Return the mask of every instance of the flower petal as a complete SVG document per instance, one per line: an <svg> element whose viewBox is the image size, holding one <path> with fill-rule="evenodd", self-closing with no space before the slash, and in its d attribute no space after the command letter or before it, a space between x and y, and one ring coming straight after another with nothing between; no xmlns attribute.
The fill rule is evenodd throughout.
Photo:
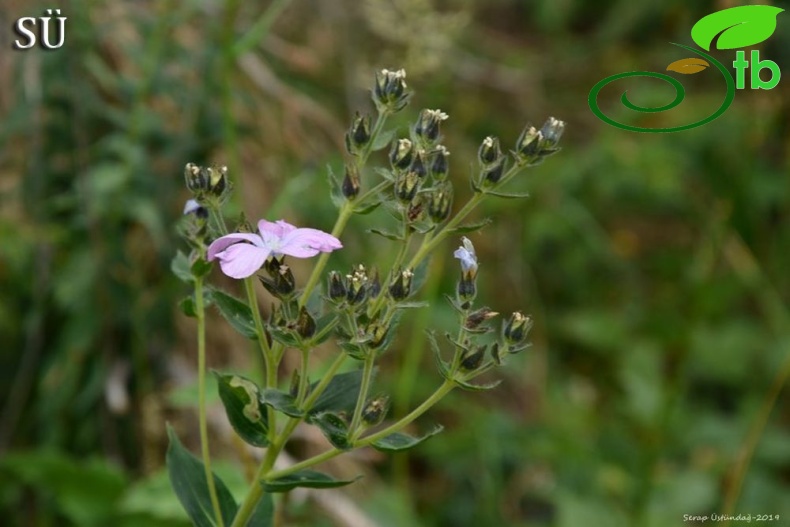
<svg viewBox="0 0 790 527"><path fill-rule="evenodd" d="M209 245L207 255L209 261L211 261L221 252L231 245L242 242L249 242L256 246L263 248L264 246L263 241L260 236L250 233L233 233L221 237L215 240Z"/></svg>
<svg viewBox="0 0 790 527"><path fill-rule="evenodd" d="M266 238L265 233L269 233L281 239L296 229L296 227L282 220L278 220L277 222L270 222L266 220L260 220L258 223L258 228L265 240Z"/></svg>
<svg viewBox="0 0 790 527"><path fill-rule="evenodd" d="M245 243L235 243L216 255L220 262L220 266L223 273L230 277L238 279L246 278L256 273L263 265L266 260L269 256L271 251L268 249Z"/></svg>
<svg viewBox="0 0 790 527"><path fill-rule="evenodd" d="M342 247L342 243L335 237L320 230L308 228L299 228L294 230L285 236L277 252L300 258L304 258L314 256L319 252L331 252Z"/></svg>

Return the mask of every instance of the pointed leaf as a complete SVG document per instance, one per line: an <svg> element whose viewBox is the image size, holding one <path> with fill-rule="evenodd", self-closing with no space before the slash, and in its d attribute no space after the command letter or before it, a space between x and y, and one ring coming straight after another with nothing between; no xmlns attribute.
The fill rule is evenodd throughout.
<svg viewBox="0 0 790 527"><path fill-rule="evenodd" d="M172 487L190 519L196 527L212 527L216 526L214 513L208 489L208 484L203 463L184 448L172 428L168 424L167 429L169 440L169 445L166 457L166 462ZM230 526L237 511L237 504L227 487L217 476L213 475L215 487L222 517L225 524Z"/></svg>
<svg viewBox="0 0 790 527"><path fill-rule="evenodd" d="M447 232L450 234L464 234L473 232L478 230L493 222L492 221L491 218L486 218L480 221L467 224L452 228ZM489 191L485 193L496 195Z"/></svg>
<svg viewBox="0 0 790 527"><path fill-rule="evenodd" d="M257 339L257 335L251 311L248 305L235 297L217 289L211 289L206 291L206 295L235 330L244 336L253 340Z"/></svg>
<svg viewBox="0 0 790 527"><path fill-rule="evenodd" d="M441 376L445 379L449 379L449 365L442 359L441 352L440 348L433 332L427 332L428 337L430 345L432 350Z"/></svg>
<svg viewBox="0 0 790 527"><path fill-rule="evenodd" d="M371 152L377 151L389 145L393 138L395 133L395 129L391 129L386 131L380 132L373 143L371 148Z"/></svg>
<svg viewBox="0 0 790 527"><path fill-rule="evenodd" d="M187 296L182 299L179 303L179 307L184 314L189 317L193 317L193 318L197 316L196 311L195 304L193 296Z"/></svg>
<svg viewBox="0 0 790 527"><path fill-rule="evenodd" d="M708 15L699 20L692 28L691 36L695 43L708 52L715 38L720 35L716 44L717 49L730 49L748 47L762 42L770 37L776 29L776 17L785 9L764 5L749 5L729 8Z"/></svg>
<svg viewBox="0 0 790 527"><path fill-rule="evenodd" d="M309 416L308 421L314 416L320 413L329 411L337 413L343 412L350 413L354 410L358 394L360 389L362 376L362 369L339 374L333 377L323 392L318 398L308 412ZM315 389L318 383L311 384L311 390Z"/></svg>
<svg viewBox="0 0 790 527"><path fill-rule="evenodd" d="M528 198L530 195L526 192L512 192L492 191L490 190L485 192L488 195L506 199L519 199Z"/></svg>
<svg viewBox="0 0 790 527"><path fill-rule="evenodd" d="M442 425L437 425L434 429L420 438L416 438L404 433L396 432L376 441L371 444L375 449L385 452L395 452L404 451L415 447L429 438L437 434L443 430Z"/></svg>
<svg viewBox="0 0 790 527"><path fill-rule="evenodd" d="M181 251L178 251L171 262L171 271L181 280L185 282L190 282L194 280L191 269L191 267L188 256Z"/></svg>
<svg viewBox="0 0 790 527"><path fill-rule="evenodd" d="M301 417L304 413L296 406L296 400L291 394L275 389L264 389L259 396L262 403L272 407L274 409L291 417Z"/></svg>
<svg viewBox="0 0 790 527"><path fill-rule="evenodd" d="M393 241L402 241L403 237L399 235L383 229L371 228L366 231L370 233L376 234L383 237Z"/></svg>
<svg viewBox="0 0 790 527"><path fill-rule="evenodd" d="M350 484L356 481L359 477L349 480L337 480L325 474L313 470L305 469L283 477L270 481L266 481L260 482L266 492L286 492L298 487L313 488L331 488L343 486Z"/></svg>
<svg viewBox="0 0 790 527"><path fill-rule="evenodd" d="M369 214L378 208L383 202L379 197L373 197L371 202L363 204L357 204L354 209L354 214L365 215Z"/></svg>
<svg viewBox="0 0 790 527"><path fill-rule="evenodd" d="M263 447L268 445L268 427L266 409L260 399L260 390L254 382L243 377L235 375L226 375L215 372L218 384L218 391L229 421L238 435L246 442L254 446Z"/></svg>
<svg viewBox="0 0 790 527"><path fill-rule="evenodd" d="M344 419L332 412L323 412L312 417L312 424L319 427L324 435L335 448L342 450L347 450L352 448L348 435L348 426Z"/></svg>
<svg viewBox="0 0 790 527"><path fill-rule="evenodd" d="M486 391L490 390L496 387L502 382L501 379L488 383L480 385L473 384L457 379L453 379L453 382L461 388L468 391L473 391L477 392Z"/></svg>
<svg viewBox="0 0 790 527"><path fill-rule="evenodd" d="M201 258L197 258L192 264L190 269L193 276L199 278L204 277L209 274L213 267L213 263Z"/></svg>
<svg viewBox="0 0 790 527"><path fill-rule="evenodd" d="M395 304L395 309L412 309L426 307L430 305L430 303L425 301L411 301L409 302L399 302Z"/></svg>
<svg viewBox="0 0 790 527"><path fill-rule="evenodd" d="M675 61L668 65L666 69L668 71L674 71L683 74L692 74L700 72L711 65L703 59L695 57L691 57Z"/></svg>
<svg viewBox="0 0 790 527"><path fill-rule="evenodd" d="M272 337L272 339L288 347L299 347L301 344L301 340L293 330L278 326L270 326L268 330Z"/></svg>
<svg viewBox="0 0 790 527"><path fill-rule="evenodd" d="M341 208L345 203L346 199L342 192L340 184L331 167L332 166L327 165L327 175L330 188L330 194L331 200L337 208Z"/></svg>

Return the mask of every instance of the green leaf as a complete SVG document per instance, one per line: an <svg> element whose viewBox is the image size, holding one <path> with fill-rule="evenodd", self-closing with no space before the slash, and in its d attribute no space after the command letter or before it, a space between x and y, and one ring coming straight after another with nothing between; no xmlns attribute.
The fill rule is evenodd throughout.
<svg viewBox="0 0 790 527"><path fill-rule="evenodd" d="M219 310L222 315L230 324L234 329L244 336L253 340L257 339L257 335L254 322L250 308L247 304L235 297L217 289L211 289L206 291L206 296Z"/></svg>
<svg viewBox="0 0 790 527"><path fill-rule="evenodd" d="M187 296L182 299L179 303L179 308L186 316L195 318L197 316L195 304L193 296Z"/></svg>
<svg viewBox="0 0 790 527"><path fill-rule="evenodd" d="M260 482L266 492L286 492L298 487L313 488L331 488L344 486L350 484L359 479L359 477L349 480L337 480L325 474L313 470L305 469L283 477L270 481L266 481Z"/></svg>
<svg viewBox="0 0 790 527"><path fill-rule="evenodd" d="M332 331L338 323L339 319L335 313L329 313L319 318L316 322L316 333L310 340L312 347L314 347L322 343L332 335Z"/></svg>
<svg viewBox="0 0 790 527"><path fill-rule="evenodd" d="M301 340L294 331L280 326L270 326L268 329L272 337L272 339L288 347L298 347L302 344Z"/></svg>
<svg viewBox="0 0 790 527"><path fill-rule="evenodd" d="M402 241L403 237L402 236L383 229L371 228L366 231L370 233L376 234L390 240L395 241Z"/></svg>
<svg viewBox="0 0 790 527"><path fill-rule="evenodd" d="M348 433L348 426L344 419L332 412L323 412L313 417L312 423L320 428L322 432L333 446L341 450L347 450L353 447L349 440Z"/></svg>
<svg viewBox="0 0 790 527"><path fill-rule="evenodd" d="M703 17L692 27L691 36L695 43L705 50L709 51L714 39L720 34L715 46L719 49L728 49L741 48L755 45L767 39L774 33L777 24L776 18L784 9L766 5L747 5L721 10Z"/></svg>
<svg viewBox="0 0 790 527"><path fill-rule="evenodd" d="M496 387L502 382L501 379L488 383L480 385L473 384L454 378L453 381L456 385L465 390L478 392L487 391L492 389Z"/></svg>
<svg viewBox="0 0 790 527"><path fill-rule="evenodd" d="M375 449L385 452L395 452L404 451L415 447L429 438L437 434L443 430L442 425L437 425L434 429L420 438L416 438L404 433L396 432L376 441L371 444Z"/></svg>
<svg viewBox="0 0 790 527"><path fill-rule="evenodd" d="M172 428L168 425L167 430L169 441L169 445L166 457L166 462L172 487L190 519L196 527L212 527L216 525L203 463L184 448ZM215 487L223 521L227 525L231 525L237 510L237 505L229 490L217 476L213 475Z"/></svg>
<svg viewBox="0 0 790 527"><path fill-rule="evenodd" d="M181 251L178 251L171 262L171 271L181 280L185 282L192 282L194 278L191 271L191 267L188 256Z"/></svg>
<svg viewBox="0 0 790 527"><path fill-rule="evenodd" d="M463 225L453 228L448 231L449 234L464 234L473 232L478 230L486 226L492 222L491 218L482 219L484 220Z"/></svg>
<svg viewBox="0 0 790 527"><path fill-rule="evenodd" d="M487 190L484 194L507 199L518 199L525 198L529 197L529 193L523 192L525 193L513 192L502 192Z"/></svg>
<svg viewBox="0 0 790 527"><path fill-rule="evenodd" d="M380 132L373 143L371 148L371 152L379 151L389 145L394 137L395 132L394 128L386 131Z"/></svg>
<svg viewBox="0 0 790 527"><path fill-rule="evenodd" d="M260 500L253 513L246 525L246 527L274 527L274 503L271 494L265 493Z"/></svg>
<svg viewBox="0 0 790 527"><path fill-rule="evenodd" d="M247 443L259 447L268 446L268 426L266 409L261 400L261 394L257 385L249 379L236 375L226 375L215 372L218 384L218 391L228 418L236 433Z"/></svg>
<svg viewBox="0 0 790 527"><path fill-rule="evenodd" d="M291 394L275 389L264 389L259 396L262 403L272 407L274 409L291 417L301 417L303 413L296 404L296 400Z"/></svg>
<svg viewBox="0 0 790 527"><path fill-rule="evenodd" d="M430 303L425 301L411 301L409 302L398 302L395 306L396 309L412 309L426 307L430 305Z"/></svg>
<svg viewBox="0 0 790 527"><path fill-rule="evenodd" d="M380 198L374 197L370 203L360 204L362 203L356 204L354 209L354 213L361 215L366 215L371 213L379 207L383 202Z"/></svg>
<svg viewBox="0 0 790 527"><path fill-rule="evenodd" d="M324 412L328 412L341 413L341 412L352 413L355 407L362 380L362 369L339 374L333 377L323 392L318 398L308 412L309 416L308 421L314 416ZM311 390L315 389L317 382L311 385Z"/></svg>
<svg viewBox="0 0 790 527"><path fill-rule="evenodd" d="M193 276L199 278L204 277L210 273L213 267L213 263L201 258L197 258L192 264L190 269Z"/></svg>
<svg viewBox="0 0 790 527"><path fill-rule="evenodd" d="M346 203L346 199L342 192L340 184L331 167L332 166L327 165L327 175L329 183L331 200L338 209L343 207Z"/></svg>
<svg viewBox="0 0 790 527"><path fill-rule="evenodd" d="M443 378L449 380L449 367L448 363L443 360L441 354L441 350L433 332L427 332L428 339L432 350L440 373Z"/></svg>

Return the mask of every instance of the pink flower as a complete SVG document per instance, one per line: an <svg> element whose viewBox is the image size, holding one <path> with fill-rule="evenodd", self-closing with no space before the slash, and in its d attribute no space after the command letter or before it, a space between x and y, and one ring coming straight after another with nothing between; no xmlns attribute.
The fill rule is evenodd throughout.
<svg viewBox="0 0 790 527"><path fill-rule="evenodd" d="M308 228L297 228L282 220L273 223L262 219L258 224L260 235L253 233L234 233L223 236L212 242L208 248L208 261L218 259L223 273L233 278L239 279L246 278L256 273L270 256L279 257L283 254L299 258L313 257L320 252L330 252L343 247L341 242L333 236L320 230Z"/></svg>

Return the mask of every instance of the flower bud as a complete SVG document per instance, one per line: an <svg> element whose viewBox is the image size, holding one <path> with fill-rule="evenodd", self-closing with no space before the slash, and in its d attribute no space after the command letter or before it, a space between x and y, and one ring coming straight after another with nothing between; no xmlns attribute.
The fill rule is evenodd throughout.
<svg viewBox="0 0 790 527"><path fill-rule="evenodd" d="M460 364L462 369L466 371L475 371L480 367L485 356L487 345L481 345L472 350L465 351Z"/></svg>
<svg viewBox="0 0 790 527"><path fill-rule="evenodd" d="M410 172L417 174L421 179L425 178L428 173L425 150L418 150L414 156L411 164L409 168Z"/></svg>
<svg viewBox="0 0 790 527"><path fill-rule="evenodd" d="M358 170L355 165L346 165L344 178L341 189L343 194L347 199L352 200L357 196L360 190L360 179Z"/></svg>
<svg viewBox="0 0 790 527"><path fill-rule="evenodd" d="M208 189L208 176L199 166L193 163L187 163L184 170L185 183L188 189L193 193L197 193Z"/></svg>
<svg viewBox="0 0 790 527"><path fill-rule="evenodd" d="M358 155L367 145L371 139L370 124L370 119L369 115L361 116L358 111L350 128L346 131L345 140L347 151L352 155Z"/></svg>
<svg viewBox="0 0 790 527"><path fill-rule="evenodd" d="M368 343L371 348L375 349L382 345L390 328L377 322L372 324L367 328L367 333L371 336L371 340Z"/></svg>
<svg viewBox="0 0 790 527"><path fill-rule="evenodd" d="M427 145L433 144L440 138L440 123L448 118L447 114L438 109L434 110L426 109L422 110L414 128L415 136L419 137Z"/></svg>
<svg viewBox="0 0 790 527"><path fill-rule="evenodd" d="M478 153L478 159L481 165L485 166L493 163L499 160L502 156L499 140L499 138L489 136L484 139L479 148Z"/></svg>
<svg viewBox="0 0 790 527"><path fill-rule="evenodd" d="M272 257L264 263L264 269L270 278L258 276L264 286L271 294L277 298L282 299L289 297L295 290L295 278L289 266L283 263L284 257L279 261L276 257Z"/></svg>
<svg viewBox="0 0 790 527"><path fill-rule="evenodd" d="M408 224L412 224L422 219L425 207L424 201L419 194L409 204L406 215Z"/></svg>
<svg viewBox="0 0 790 527"><path fill-rule="evenodd" d="M403 138L398 140L393 143L389 156L390 162L394 169L406 169L411 163L414 149L413 147L413 143L408 139Z"/></svg>
<svg viewBox="0 0 790 527"><path fill-rule="evenodd" d="M490 352L493 362L498 366L502 364L502 359L500 351L500 347L498 342L494 342L490 348Z"/></svg>
<svg viewBox="0 0 790 527"><path fill-rule="evenodd" d="M420 177L414 172L411 171L400 175L398 178L395 185L395 195L402 203L407 204L411 202L419 189Z"/></svg>
<svg viewBox="0 0 790 527"><path fill-rule="evenodd" d="M542 126L540 131L543 137L542 149L546 149L555 148L559 141L564 131L565 125L563 121L558 120L553 117L549 117Z"/></svg>
<svg viewBox="0 0 790 527"><path fill-rule="evenodd" d="M530 318L517 311L513 313L505 325L503 332L504 337L507 343L511 345L519 345L526 339L529 329L531 328L532 322Z"/></svg>
<svg viewBox="0 0 790 527"><path fill-rule="evenodd" d="M389 288L389 293L392 298L397 301L403 300L409 296L413 276L413 272L407 269L397 272Z"/></svg>
<svg viewBox="0 0 790 527"><path fill-rule="evenodd" d="M300 381L301 377L298 369L294 369L290 382L289 393L292 397L296 397L298 394Z"/></svg>
<svg viewBox="0 0 790 527"><path fill-rule="evenodd" d="M433 155L429 171L433 178L440 181L445 179L449 171L449 157L450 153L443 145L439 145L432 155Z"/></svg>
<svg viewBox="0 0 790 527"><path fill-rule="evenodd" d="M440 223L449 217L452 208L453 196L453 185L448 181L443 184L438 186L430 195L428 206L428 213L431 219L436 223Z"/></svg>
<svg viewBox="0 0 790 527"><path fill-rule="evenodd" d="M364 423L370 426L374 426L381 423L384 419L389 409L389 397L385 395L381 395L368 401L362 412L362 419Z"/></svg>
<svg viewBox="0 0 790 527"><path fill-rule="evenodd" d="M344 283L343 279L339 273L335 271L330 271L329 276L328 295L330 299L337 302L345 298L347 293L346 287Z"/></svg>
<svg viewBox="0 0 790 527"><path fill-rule="evenodd" d="M209 167L207 170L209 178L209 191L214 195L220 197L229 188L227 174L228 170L226 166L221 166L219 167Z"/></svg>
<svg viewBox="0 0 790 527"><path fill-rule="evenodd" d="M357 305L363 302L367 296L368 282L368 275L363 265L359 265L357 269L354 270L352 274L346 276L347 280L347 293L346 298L350 305Z"/></svg>
<svg viewBox="0 0 790 527"><path fill-rule="evenodd" d="M483 168L482 173L482 182L494 185L500 181L504 173L507 158L502 155L499 160Z"/></svg>
<svg viewBox="0 0 790 527"><path fill-rule="evenodd" d="M499 313L493 311L487 307L483 307L469 314L464 323L464 327L468 329L476 329L485 322L497 316Z"/></svg>
<svg viewBox="0 0 790 527"><path fill-rule="evenodd" d="M540 149L540 144L543 138L542 133L536 129L530 124L528 124L520 135L516 143L516 153L522 158L532 158L538 156Z"/></svg>
<svg viewBox="0 0 790 527"><path fill-rule="evenodd" d="M304 306L302 306L299 313L296 326L297 333L303 338L308 339L314 335L316 330L316 323L314 318L310 314Z"/></svg>
<svg viewBox="0 0 790 527"><path fill-rule="evenodd" d="M407 90L405 79L406 73L403 69L396 71L392 71L384 69L376 73L375 84L372 95L375 105L379 111L397 112L405 107L411 96L411 92Z"/></svg>
<svg viewBox="0 0 790 527"><path fill-rule="evenodd" d="M372 298L376 298L381 291L381 284L379 274L377 268L373 267L368 275L368 295Z"/></svg>

